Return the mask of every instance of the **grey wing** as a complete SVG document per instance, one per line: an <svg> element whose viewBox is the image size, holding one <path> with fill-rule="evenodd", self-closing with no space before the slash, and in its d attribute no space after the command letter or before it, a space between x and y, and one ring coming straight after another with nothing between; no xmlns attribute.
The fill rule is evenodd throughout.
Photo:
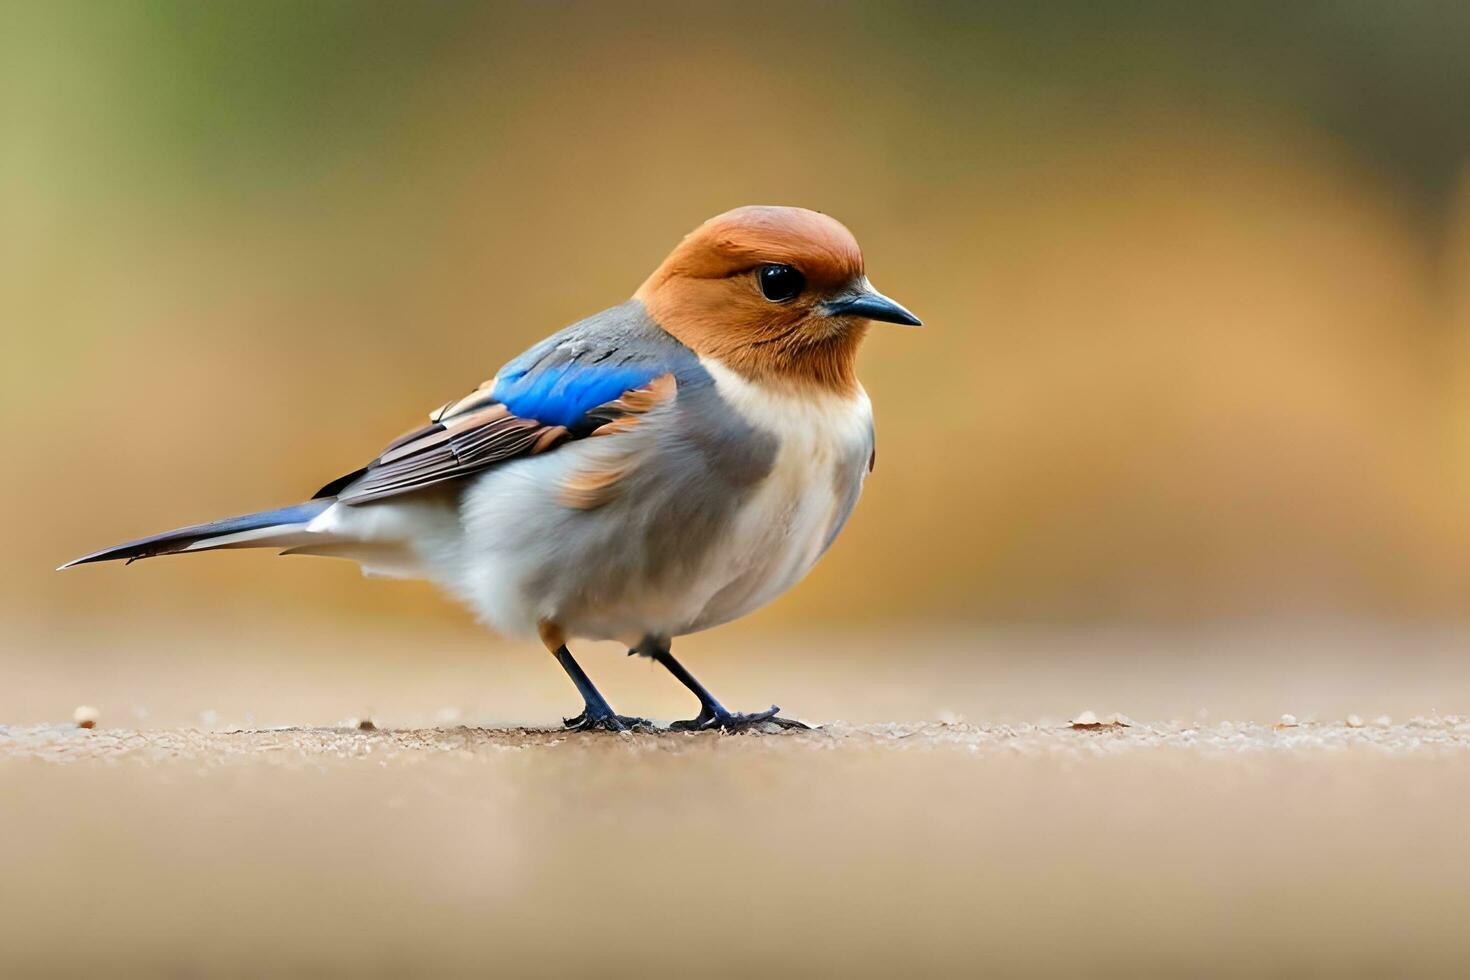
<svg viewBox="0 0 1470 980"><path fill-rule="evenodd" d="M503 367L497 376L464 398L448 403L430 415L429 424L402 435L366 466L324 486L315 497L336 497L340 503L357 504L421 489L471 474L511 459L543 453L572 440L594 435L615 421L644 411L673 392L673 371L693 355L650 321L636 302L613 308L556 333Z"/></svg>

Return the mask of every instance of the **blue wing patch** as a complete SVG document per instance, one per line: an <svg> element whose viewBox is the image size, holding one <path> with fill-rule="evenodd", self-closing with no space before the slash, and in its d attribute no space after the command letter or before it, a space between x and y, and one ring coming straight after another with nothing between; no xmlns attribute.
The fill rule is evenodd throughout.
<svg viewBox="0 0 1470 980"><path fill-rule="evenodd" d="M343 504L360 504L454 480L518 457L553 451L559 444L591 434L608 423L647 411L677 391L677 372L701 373L695 355L651 321L639 301L630 300L549 336L501 368L494 380L431 414L431 422L399 437L368 465L326 484L316 498L333 497ZM609 408L595 416L587 414L606 404Z"/></svg>
<svg viewBox="0 0 1470 980"><path fill-rule="evenodd" d="M609 361L586 363L576 360L553 363L540 362L529 369L516 369L514 362L496 381L490 396L505 405L515 416L538 421L546 425L560 425L573 429L583 422L588 411L618 398L626 392L644 386L666 370L646 360L617 362Z"/></svg>

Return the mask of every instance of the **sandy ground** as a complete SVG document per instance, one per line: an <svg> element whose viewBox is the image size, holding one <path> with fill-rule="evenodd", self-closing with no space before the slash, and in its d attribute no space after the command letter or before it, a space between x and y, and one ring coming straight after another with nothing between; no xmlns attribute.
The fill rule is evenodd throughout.
<svg viewBox="0 0 1470 980"><path fill-rule="evenodd" d="M218 640L208 662L183 655L186 639L80 641L44 659L11 656L0 704L0 975L603 975L799 973L809 975L1452 975L1470 958L1469 714L1449 711L1470 689L1457 637L1213 639L997 636L919 645L896 667L854 639L848 658L812 657L812 640L767 643L738 663L713 644L685 658L736 706L755 707L776 686L821 730L777 735L577 734L504 726L508 720L551 724L571 691L536 657L459 659L458 638L445 634L441 654L407 661L358 643L350 664L323 651L243 655L259 635ZM624 709L673 718L692 706L641 663L593 653L583 660ZM1131 726L1075 730L1066 721L1084 708L1131 715ZM99 704L100 727L82 731L66 720L81 701ZM378 731L335 725L372 707ZM1278 728L1281 711L1295 709L1298 725ZM873 651L897 649L892 638L868 640Z"/></svg>

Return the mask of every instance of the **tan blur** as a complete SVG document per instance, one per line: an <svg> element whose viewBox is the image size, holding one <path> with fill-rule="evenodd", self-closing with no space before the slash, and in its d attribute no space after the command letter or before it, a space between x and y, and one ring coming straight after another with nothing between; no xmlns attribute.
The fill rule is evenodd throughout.
<svg viewBox="0 0 1470 980"><path fill-rule="evenodd" d="M1262 616L1452 619L1465 613L1470 399L1470 181L1462 178L1428 207L1351 140L1299 108L1292 88L1200 109L1162 62L1104 99L1087 76L1031 66L1003 40L947 31L943 16L793 8L790 29L732 42L718 13L578 9L288 9L278 18L37 5L20 10L3 44L10 74L0 242L0 426L10 465L0 496L8 524L0 600L17 615L55 624L93 614L136 628L199 605L267 618L325 610L397 621L459 616L426 587L363 581L349 564L231 553L51 572L84 551L172 526L303 499L550 330L627 297L681 236L703 218L744 202L796 203L836 215L859 237L874 284L925 319L924 330L874 329L860 367L878 414L878 465L852 524L809 581L759 617L765 622L1191 621ZM820 49L800 38L821 17Z"/></svg>
<svg viewBox="0 0 1470 980"><path fill-rule="evenodd" d="M785 972L816 975L1454 975L1467 959L1466 615L1470 504L1470 11L1465 4L1026 3L746 4L0 0L0 788L0 973L520 975ZM734 710L781 709L827 728L798 738L503 733L502 725L553 726L580 706L539 645L494 640L425 584L366 581L346 562L239 551L51 571L85 551L183 524L302 500L555 328L626 298L697 222L749 202L802 205L835 215L861 241L872 283L925 321L921 330L875 325L859 364L879 418L877 466L850 526L808 580L764 612L679 644L679 657ZM577 653L617 709L666 721L694 714L693 698L652 665L607 643ZM1073 730L1085 711L1136 719L1127 731Z"/></svg>

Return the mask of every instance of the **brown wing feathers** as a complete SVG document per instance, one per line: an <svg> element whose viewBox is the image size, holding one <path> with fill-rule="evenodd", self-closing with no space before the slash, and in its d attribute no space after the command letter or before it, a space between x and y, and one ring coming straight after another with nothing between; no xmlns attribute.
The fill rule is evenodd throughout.
<svg viewBox="0 0 1470 980"><path fill-rule="evenodd" d="M406 492L476 471L505 459L549 448L566 431L560 427L547 427L536 421L513 416L499 405L458 418L433 424L408 437L367 467L353 480L337 491L339 502L358 503Z"/></svg>
<svg viewBox="0 0 1470 980"><path fill-rule="evenodd" d="M513 415L506 406L490 398L492 381L461 400L447 404L431 415L433 421L394 440L374 462L323 487L316 497L336 496L341 503L356 504L404 493L482 470L507 459L546 452L574 437L565 426L551 425ZM587 416L603 421L590 435L607 435L634 422L638 417L675 393L674 375L668 373L593 410Z"/></svg>

